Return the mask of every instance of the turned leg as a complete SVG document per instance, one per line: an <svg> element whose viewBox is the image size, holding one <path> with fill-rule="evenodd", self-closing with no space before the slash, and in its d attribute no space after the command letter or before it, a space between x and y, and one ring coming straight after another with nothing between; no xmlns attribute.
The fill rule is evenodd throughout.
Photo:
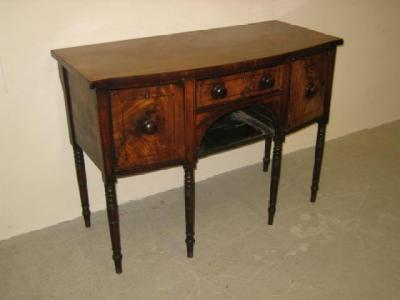
<svg viewBox="0 0 400 300"><path fill-rule="evenodd" d="M193 255L193 249L195 241L194 236L195 211L195 194L194 171L194 167L186 165L184 167L185 176L184 180L185 200L185 209L186 231L186 240L185 240L187 248L187 256L191 258Z"/></svg>
<svg viewBox="0 0 400 300"><path fill-rule="evenodd" d="M325 141L326 123L322 121L318 123L318 130L315 151L315 158L314 165L312 182L311 191L311 202L315 202L316 200L319 183L323 154Z"/></svg>
<svg viewBox="0 0 400 300"><path fill-rule="evenodd" d="M270 157L271 147L272 139L271 137L267 137L265 140L265 148L263 162L263 172L267 172L268 170L269 165L270 161Z"/></svg>
<svg viewBox="0 0 400 300"><path fill-rule="evenodd" d="M274 217L276 209L276 205L278 189L279 182L280 176L281 160L282 146L282 142L279 138L275 138L274 143L271 178L270 191L270 199L268 211L268 224L271 225L273 224Z"/></svg>
<svg viewBox="0 0 400 300"><path fill-rule="evenodd" d="M86 227L90 227L91 223L90 222L90 214L91 214L89 206L88 194L86 176L85 165L84 158L82 150L78 145L73 145L73 149L77 179L79 187L80 196L82 208L82 213Z"/></svg>
<svg viewBox="0 0 400 300"><path fill-rule="evenodd" d="M107 208L107 213L110 232L113 253L112 257L114 261L116 273L122 273L122 258L120 241L119 217L115 186L115 180L111 180L105 183L106 204Z"/></svg>

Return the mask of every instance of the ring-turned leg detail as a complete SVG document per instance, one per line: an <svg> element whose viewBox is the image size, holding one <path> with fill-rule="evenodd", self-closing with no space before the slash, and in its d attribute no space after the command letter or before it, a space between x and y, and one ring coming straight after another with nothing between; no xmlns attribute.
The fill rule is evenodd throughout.
<svg viewBox="0 0 400 300"><path fill-rule="evenodd" d="M187 248L187 255L189 258L193 257L193 250L195 241L194 236L195 212L195 195L194 172L194 167L192 166L185 165L184 168L185 175L184 178L185 204L185 209L186 231L186 238L185 240Z"/></svg>
<svg viewBox="0 0 400 300"><path fill-rule="evenodd" d="M78 145L74 145L73 148L74 157L76 173L78 183L81 202L82 208L82 213L86 227L91 227L90 216L91 214L89 205L87 185L85 166L84 158L82 149Z"/></svg>
<svg viewBox="0 0 400 300"><path fill-rule="evenodd" d="M282 141L275 137L273 153L272 168L271 176L270 193L270 199L268 211L268 224L271 225L273 224L274 217L276 209L276 205L280 175L282 146Z"/></svg>
<svg viewBox="0 0 400 300"><path fill-rule="evenodd" d="M267 137L265 140L265 148L263 162L263 172L267 172L268 170L269 165L270 161L271 149L272 139L271 137Z"/></svg>
<svg viewBox="0 0 400 300"><path fill-rule="evenodd" d="M315 151L315 159L314 163L313 174L311 190L311 202L315 202L316 200L318 190L319 186L320 175L322 163L324 148L325 141L326 123L324 122L319 122L318 125L318 130Z"/></svg>
<svg viewBox="0 0 400 300"><path fill-rule="evenodd" d="M114 261L116 273L122 273L122 256L120 243L120 239L119 218L118 207L115 188L115 182L106 182L105 185L106 202L107 208L107 213L110 233L113 253L112 257Z"/></svg>

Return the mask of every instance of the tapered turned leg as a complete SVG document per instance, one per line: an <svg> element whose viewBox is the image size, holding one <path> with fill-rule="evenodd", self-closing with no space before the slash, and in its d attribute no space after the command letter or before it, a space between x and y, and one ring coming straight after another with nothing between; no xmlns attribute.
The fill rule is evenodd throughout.
<svg viewBox="0 0 400 300"><path fill-rule="evenodd" d="M193 250L195 241L194 236L195 211L195 194L194 171L194 167L192 166L185 165L184 168L185 175L184 179L185 191L185 209L186 231L186 240L185 240L187 248L187 255L189 258L193 257Z"/></svg>
<svg viewBox="0 0 400 300"><path fill-rule="evenodd" d="M82 208L82 213L86 227L90 227L91 223L90 222L90 214L91 214L89 206L88 194L86 176L85 165L83 153L81 148L76 144L73 149L77 179L79 187L80 196Z"/></svg>
<svg viewBox="0 0 400 300"><path fill-rule="evenodd" d="M272 139L271 137L267 137L265 140L265 148L263 162L263 172L267 172L268 170L269 165L270 161L270 156Z"/></svg>
<svg viewBox="0 0 400 300"><path fill-rule="evenodd" d="M107 213L110 232L113 253L112 257L114 261L116 273L122 273L122 258L120 241L119 217L115 186L115 181L110 181L105 183L106 204L107 208Z"/></svg>
<svg viewBox="0 0 400 300"><path fill-rule="evenodd" d="M312 182L311 191L311 202L315 202L316 200L318 189L320 177L321 168L323 156L324 147L325 141L326 123L324 122L319 122L318 125L318 130L315 151L315 158L314 165Z"/></svg>
<svg viewBox="0 0 400 300"><path fill-rule="evenodd" d="M276 209L276 205L280 175L281 161L282 145L282 141L275 137L273 153L272 168L271 178L270 191L270 199L268 211L268 224L271 225L273 224L274 217Z"/></svg>

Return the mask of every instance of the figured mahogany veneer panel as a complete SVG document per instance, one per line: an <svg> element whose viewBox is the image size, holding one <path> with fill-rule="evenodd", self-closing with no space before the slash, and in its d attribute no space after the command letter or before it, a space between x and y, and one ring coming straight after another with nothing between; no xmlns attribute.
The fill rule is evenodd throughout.
<svg viewBox="0 0 400 300"><path fill-rule="evenodd" d="M327 53L324 52L319 54L303 58L292 63L291 72L291 81L288 117L288 129L299 127L323 115L327 74Z"/></svg>
<svg viewBox="0 0 400 300"><path fill-rule="evenodd" d="M182 159L184 150L183 141L183 134L179 131L183 129L183 93L182 88L171 84L162 86L130 89L117 90L111 92L111 106L113 130L113 136L116 160L116 166L117 170L128 170L143 166L147 166L168 161Z"/></svg>
<svg viewBox="0 0 400 300"><path fill-rule="evenodd" d="M249 97L261 94L267 94L272 92L281 90L283 85L283 65L275 67L240 73L232 75L208 79L198 81L196 87L196 95L197 107L200 108L222 104L228 102L237 100L238 98ZM226 89L226 94L224 97L220 98L215 97L214 90L217 86ZM263 86L261 80L269 80L267 84Z"/></svg>

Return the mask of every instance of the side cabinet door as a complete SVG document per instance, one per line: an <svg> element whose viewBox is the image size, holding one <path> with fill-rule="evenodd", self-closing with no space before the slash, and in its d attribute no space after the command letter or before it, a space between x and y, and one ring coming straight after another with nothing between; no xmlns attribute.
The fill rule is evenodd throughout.
<svg viewBox="0 0 400 300"><path fill-rule="evenodd" d="M132 170L143 167L147 167L169 161L181 159L183 155L183 137L181 133L183 129L183 95L182 88L176 85L171 84L162 86L116 90L111 92L111 106L115 155L117 171Z"/></svg>
<svg viewBox="0 0 400 300"><path fill-rule="evenodd" d="M288 118L288 130L299 127L300 127L323 115L327 73L327 52L322 53L306 57L298 60L292 63L291 70L290 96Z"/></svg>

